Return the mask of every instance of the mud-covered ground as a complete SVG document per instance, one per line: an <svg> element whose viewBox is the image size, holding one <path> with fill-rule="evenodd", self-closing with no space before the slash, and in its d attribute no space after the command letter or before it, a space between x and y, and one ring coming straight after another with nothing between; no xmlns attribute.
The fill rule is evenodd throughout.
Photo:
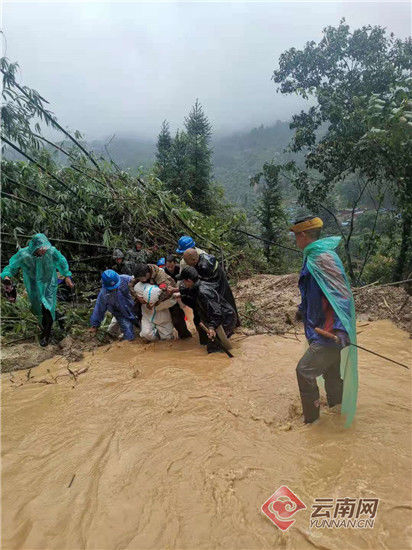
<svg viewBox="0 0 412 550"><path fill-rule="evenodd" d="M34 369L2 374L2 547L6 550L71 550L86 549L179 550L326 549L335 550L384 549L402 550L411 547L411 372L361 351L358 411L352 428L344 429L338 411L329 411L323 398L319 424L303 426L294 367L303 351L303 337L266 335L236 336L232 360L221 354L208 356L195 340L143 344L139 341L114 343L85 353L80 362L70 362L66 357L53 357ZM310 528L309 524L315 498L346 498L380 499L373 529ZM359 343L405 363L411 358L409 335L389 321L359 323ZM286 533L279 530L259 511L262 505L281 485L287 485L307 506L293 516L295 522Z"/></svg>
<svg viewBox="0 0 412 550"><path fill-rule="evenodd" d="M297 274L289 274L281 276L269 275L257 275L239 282L235 289L235 294L246 330L244 332L250 334L263 334L269 332L280 334L289 333L293 335L301 330L301 325L295 321L295 313L300 300ZM402 286L370 286L369 287L354 289L356 311L358 320L367 321L373 321L383 319L390 319L399 327L407 331L411 331L412 323L412 316L411 309L412 299Z"/></svg>

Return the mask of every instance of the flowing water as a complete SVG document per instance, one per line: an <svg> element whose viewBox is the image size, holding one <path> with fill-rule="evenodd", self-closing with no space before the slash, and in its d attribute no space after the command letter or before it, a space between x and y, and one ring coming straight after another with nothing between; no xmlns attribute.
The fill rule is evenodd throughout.
<svg viewBox="0 0 412 550"><path fill-rule="evenodd" d="M295 368L304 346L293 337L258 335L237 341L231 361L223 354L208 356L195 340L146 344L135 342L116 343L87 354L80 363L69 365L64 358L52 358L33 370L3 375L2 400L3 549L137 549L307 549L400 549L410 547L411 503L411 396L410 371L360 351L360 388L358 414L351 429L344 429L339 414L322 406L320 422L307 428L301 422ZM312 528L308 527L314 498L380 498L374 529ZM409 336L385 320L359 327L359 343L406 363L411 356ZM307 506L293 517L296 521L286 533L279 530L259 511L262 504L280 485L287 485ZM67 372L67 365L76 375L76 379Z"/></svg>

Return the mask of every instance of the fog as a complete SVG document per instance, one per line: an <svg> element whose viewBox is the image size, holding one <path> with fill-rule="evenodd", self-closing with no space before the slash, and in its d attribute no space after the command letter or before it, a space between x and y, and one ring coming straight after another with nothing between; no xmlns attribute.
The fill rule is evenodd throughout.
<svg viewBox="0 0 412 550"><path fill-rule="evenodd" d="M365 3L343 2L234 3L82 2L15 2L3 2L4 52L10 60L20 63L19 81L38 90L50 103L50 108L64 126L82 131L90 138L100 138L113 133L151 139L157 135L162 120L168 119L173 131L181 125L195 99L199 99L216 132L220 134L286 119L304 104L298 98L278 95L271 76L280 54L292 46L302 48L307 40L318 40L325 25L337 25L343 16L353 29L365 24L380 24L404 39L410 32L410 2Z"/></svg>

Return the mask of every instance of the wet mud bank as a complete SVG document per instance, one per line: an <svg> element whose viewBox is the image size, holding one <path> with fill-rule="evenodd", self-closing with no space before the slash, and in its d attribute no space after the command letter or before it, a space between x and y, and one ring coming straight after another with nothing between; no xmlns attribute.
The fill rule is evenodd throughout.
<svg viewBox="0 0 412 550"><path fill-rule="evenodd" d="M222 354L207 356L194 340L145 344L138 342L120 342L85 353L80 362L70 363L65 357L53 357L32 370L2 374L2 548L7 549L71 550L78 549L274 549L401 549L410 547L411 503L411 372L360 351L360 403L353 427L344 430L340 415L323 404L319 423L309 427L303 426L294 367L303 351L303 337L257 335L237 338L232 361ZM309 522L314 498L379 498L379 506L373 529L310 529ZM409 362L411 347L408 335L389 321L375 321L359 329L359 343L403 362ZM279 530L260 511L261 504L282 485L287 485L307 506L295 515L296 522L286 533Z"/></svg>

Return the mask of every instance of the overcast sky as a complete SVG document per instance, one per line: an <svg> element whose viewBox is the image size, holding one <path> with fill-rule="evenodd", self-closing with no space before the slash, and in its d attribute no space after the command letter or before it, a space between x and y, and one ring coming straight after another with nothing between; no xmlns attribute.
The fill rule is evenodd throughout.
<svg viewBox="0 0 412 550"><path fill-rule="evenodd" d="M224 133L286 119L302 105L296 98L277 95L271 76L280 54L291 46L302 48L307 40L320 40L322 28L327 25L337 25L342 16L354 28L367 24L379 24L403 38L410 34L411 18L409 2L364 3L352 2L274 2L267 3L221 2L206 3L124 2L17 2L3 2L3 27L6 39L6 56L20 64L20 81L36 89L50 101L51 109L65 126L82 131L90 138L127 134L149 138L156 138L162 119L169 119L173 130L182 125L183 119L196 99L200 100L216 132Z"/></svg>

